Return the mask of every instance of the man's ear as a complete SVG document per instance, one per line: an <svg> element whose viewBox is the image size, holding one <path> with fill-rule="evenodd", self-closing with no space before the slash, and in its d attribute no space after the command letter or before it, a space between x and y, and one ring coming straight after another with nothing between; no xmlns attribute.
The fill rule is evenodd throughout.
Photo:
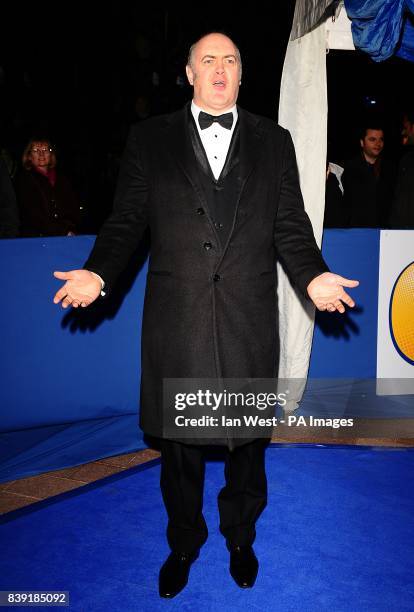
<svg viewBox="0 0 414 612"><path fill-rule="evenodd" d="M360 139L360 145L362 149L364 145L364 140L362 139Z"/></svg>
<svg viewBox="0 0 414 612"><path fill-rule="evenodd" d="M188 65L186 65L186 74L189 82L191 86L192 85L194 84L194 74L192 68Z"/></svg>

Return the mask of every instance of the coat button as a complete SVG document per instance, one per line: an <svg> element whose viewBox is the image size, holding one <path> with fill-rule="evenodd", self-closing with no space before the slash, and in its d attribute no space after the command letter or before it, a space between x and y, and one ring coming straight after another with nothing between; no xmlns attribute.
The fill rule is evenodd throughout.
<svg viewBox="0 0 414 612"><path fill-rule="evenodd" d="M214 247L213 246L211 242L205 242L203 245L203 246L205 250L209 250Z"/></svg>
<svg viewBox="0 0 414 612"><path fill-rule="evenodd" d="M201 208L197 208L196 213L201 216L202 215L206 214L205 213L204 209L200 207Z"/></svg>
<svg viewBox="0 0 414 612"><path fill-rule="evenodd" d="M215 222L214 224L217 229L219 229L223 228L223 224L219 222Z"/></svg>
<svg viewBox="0 0 414 612"><path fill-rule="evenodd" d="M221 276L219 274L215 274L213 277L213 281L216 282L220 281L221 280Z"/></svg>

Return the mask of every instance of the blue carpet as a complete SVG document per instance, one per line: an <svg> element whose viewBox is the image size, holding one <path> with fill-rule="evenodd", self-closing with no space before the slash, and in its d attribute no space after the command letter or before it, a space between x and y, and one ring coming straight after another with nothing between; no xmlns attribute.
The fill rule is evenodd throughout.
<svg viewBox="0 0 414 612"><path fill-rule="evenodd" d="M166 518L159 489L159 463L143 469L135 469L37 505L37 509L16 512L4 518L0 527L1 555L0 590L70 590L70 611L112 611L201 610L272 610L317 612L414 611L414 454L413 450L328 447L295 447L274 445L267 450L267 466L269 485L269 503L259 522L255 548L260 561L259 577L253 590L242 591L234 584L228 572L228 554L218 528L217 493L223 482L223 464L209 461L206 472L205 515L210 531L209 538L192 570L188 587L173 600L160 600L157 591L158 570L168 553L164 533Z"/></svg>

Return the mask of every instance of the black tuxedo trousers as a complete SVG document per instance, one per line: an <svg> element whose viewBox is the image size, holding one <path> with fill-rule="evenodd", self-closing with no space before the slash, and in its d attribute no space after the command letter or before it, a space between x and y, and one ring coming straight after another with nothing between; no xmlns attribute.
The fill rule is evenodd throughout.
<svg viewBox="0 0 414 612"><path fill-rule="evenodd" d="M173 551L193 553L203 545L207 538L208 530L202 511L205 468L205 447L201 445L189 445L165 439L161 441L161 489L168 516L167 539ZM244 546L253 544L256 535L255 524L267 502L267 483L265 469L265 449L269 441L265 439L257 439L231 451L225 450L225 484L218 494L218 504L220 519L220 531L225 538L228 547L235 545Z"/></svg>

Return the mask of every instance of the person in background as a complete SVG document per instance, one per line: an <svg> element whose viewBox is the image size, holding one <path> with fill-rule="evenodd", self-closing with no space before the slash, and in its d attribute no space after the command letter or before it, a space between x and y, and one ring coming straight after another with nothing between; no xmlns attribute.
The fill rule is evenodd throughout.
<svg viewBox="0 0 414 612"><path fill-rule="evenodd" d="M359 154L345 164L342 180L346 208L349 216L349 227L369 227L374 228L387 227L389 222L389 212L392 200L395 182L395 171L394 164L383 157L384 141L384 132L381 126L371 126L364 128L361 134Z"/></svg>
<svg viewBox="0 0 414 612"><path fill-rule="evenodd" d="M390 217L390 224L392 228L401 229L414 229L414 111L406 113L403 118L402 141L405 149L405 153L402 158L399 165L395 192Z"/></svg>
<svg viewBox="0 0 414 612"><path fill-rule="evenodd" d="M16 198L12 182L6 164L0 155L0 238L14 238L18 236L19 232L19 218Z"/></svg>
<svg viewBox="0 0 414 612"><path fill-rule="evenodd" d="M20 216L22 237L51 236L71 236L77 233L80 221L80 210L79 201L68 179L56 169L56 153L49 139L31 139L25 148L22 159L23 168L17 175L15 181L15 187Z"/></svg>

